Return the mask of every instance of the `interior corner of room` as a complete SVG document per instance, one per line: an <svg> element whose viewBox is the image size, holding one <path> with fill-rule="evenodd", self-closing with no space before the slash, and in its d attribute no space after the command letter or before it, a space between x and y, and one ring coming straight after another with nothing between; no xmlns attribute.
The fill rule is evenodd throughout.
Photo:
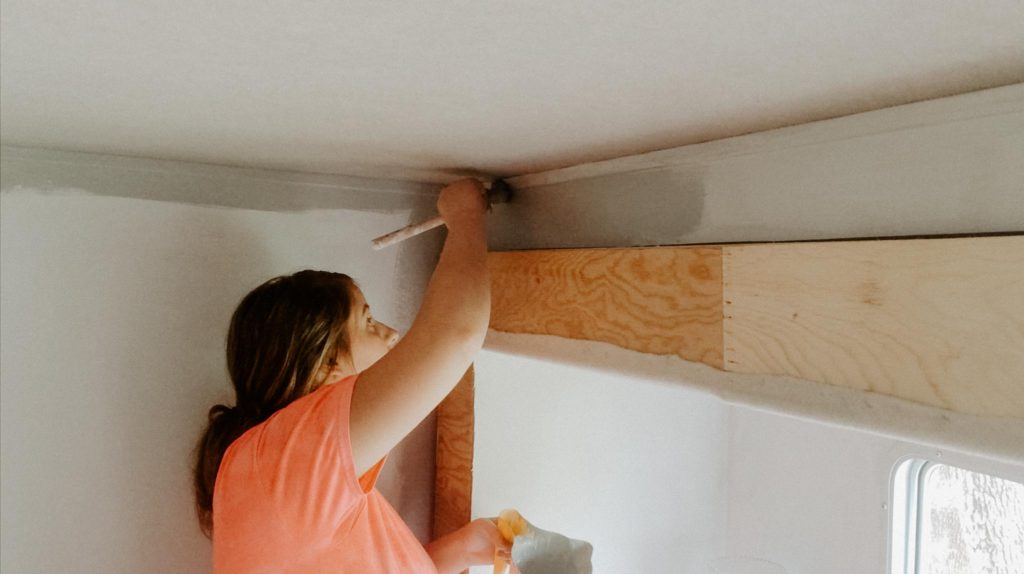
<svg viewBox="0 0 1024 574"><path fill-rule="evenodd" d="M208 570L211 548L195 526L188 461L208 405L232 400L224 369L224 331L240 296L269 277L312 267L351 273L384 321L406 330L415 316L445 235L438 229L374 251L371 238L435 216L437 191L471 173L499 176L514 189L514 200L494 207L490 216L491 329L472 369L439 408L393 452L377 485L422 542L512 506L536 524L593 542L595 571L739 574L916 572L907 535L913 525L906 487L944 465L1024 485L1024 11L1008 0L983 9L958 1L925 17L891 8L826 4L816 11L790 9L800 29L766 7L731 13L690 1L659 15L652 3L617 9L602 1L589 16L556 3L534 18L484 2L451 21L442 9L294 7L294 31L267 5L243 15L186 2L210 18L138 6L82 13L11 0L4 1L0 133L0 302L3 537L0 570L16 572ZM434 42L444 30L458 30L472 50ZM1024 509L1022 487L992 512ZM982 563L963 549L966 571Z"/></svg>

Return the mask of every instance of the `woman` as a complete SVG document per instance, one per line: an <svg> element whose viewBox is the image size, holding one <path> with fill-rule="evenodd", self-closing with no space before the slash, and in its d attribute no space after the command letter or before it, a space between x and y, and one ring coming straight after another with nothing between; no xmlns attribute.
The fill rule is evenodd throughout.
<svg viewBox="0 0 1024 574"><path fill-rule="evenodd" d="M195 472L196 507L203 532L213 540L214 571L218 574L262 572L447 573L493 562L495 552L509 553L492 519L479 519L424 548L373 485L390 451L446 397L468 368L483 343L489 321L490 287L486 263L488 206L481 182L467 178L443 188L437 204L449 232L419 311L408 333L400 340L395 330L375 320L360 288L346 275L309 270L269 280L245 296L233 314L227 340L228 371L237 396L236 407L217 405L210 410L209 423L197 446Z"/></svg>

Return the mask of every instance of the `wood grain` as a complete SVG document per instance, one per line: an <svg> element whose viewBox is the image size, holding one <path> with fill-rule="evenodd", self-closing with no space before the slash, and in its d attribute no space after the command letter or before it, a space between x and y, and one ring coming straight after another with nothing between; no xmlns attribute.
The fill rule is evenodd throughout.
<svg viewBox="0 0 1024 574"><path fill-rule="evenodd" d="M717 247L666 247L660 248L602 249L580 249L490 253L489 264L492 280L492 305L491 328L499 331L550 335L604 342L647 353L671 355L721 368L723 364L722 347L721 250Z"/></svg>
<svg viewBox="0 0 1024 574"><path fill-rule="evenodd" d="M502 252L488 256L492 279L492 328L500 331L551 335L603 342L646 353L675 355L734 372L784 375L890 395L967 414L1024 418L1024 236L941 239L735 245L719 247L679 247ZM473 389L471 372L439 409L436 537L469 522L472 491Z"/></svg>
<svg viewBox="0 0 1024 574"><path fill-rule="evenodd" d="M471 521L472 471L474 424L474 372L472 366L461 381L438 407L436 415L437 434L436 445L435 500L433 539L449 534Z"/></svg>
<svg viewBox="0 0 1024 574"><path fill-rule="evenodd" d="M745 245L723 247L725 364L728 371L786 375L890 395L969 414L1024 417L1024 236L974 238Z"/></svg>

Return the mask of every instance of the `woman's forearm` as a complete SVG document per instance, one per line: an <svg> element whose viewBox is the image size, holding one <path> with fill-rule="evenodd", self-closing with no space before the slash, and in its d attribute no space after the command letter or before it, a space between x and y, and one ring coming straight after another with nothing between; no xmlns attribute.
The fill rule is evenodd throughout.
<svg viewBox="0 0 1024 574"><path fill-rule="evenodd" d="M479 518L429 544L426 548L440 574L456 574L472 566L492 565L498 555L509 557L511 553L511 545L505 541L497 527L496 519ZM518 570L513 566L513 572L518 574Z"/></svg>
<svg viewBox="0 0 1024 574"><path fill-rule="evenodd" d="M448 535L432 542L425 547L425 549L437 568L439 574L457 574L465 570L470 566L465 559L464 553L460 547L458 540L452 535Z"/></svg>

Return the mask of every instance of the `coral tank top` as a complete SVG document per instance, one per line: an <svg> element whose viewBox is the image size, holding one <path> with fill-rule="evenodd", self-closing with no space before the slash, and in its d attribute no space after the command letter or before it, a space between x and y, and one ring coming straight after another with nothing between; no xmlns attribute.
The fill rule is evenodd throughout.
<svg viewBox="0 0 1024 574"><path fill-rule="evenodd" d="M356 476L349 438L349 418L351 399L357 375L332 384L326 385L284 407L231 443L224 456L215 481L213 504L213 558L215 574L294 573L361 573L437 573L429 555L394 509L374 487L387 456L360 477Z"/></svg>

